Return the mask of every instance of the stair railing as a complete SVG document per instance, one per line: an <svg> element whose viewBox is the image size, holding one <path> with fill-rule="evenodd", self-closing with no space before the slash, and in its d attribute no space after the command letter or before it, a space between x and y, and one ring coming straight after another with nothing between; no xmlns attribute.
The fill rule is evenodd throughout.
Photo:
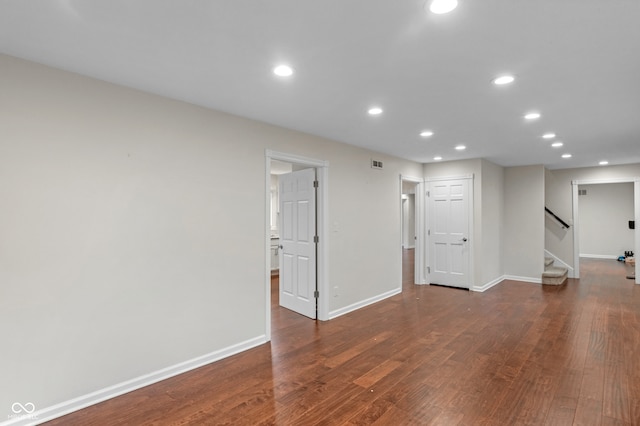
<svg viewBox="0 0 640 426"><path fill-rule="evenodd" d="M563 229L569 229L570 227L570 225L568 224L558 216L555 213L545 206L545 211L549 214L561 225Z"/></svg>

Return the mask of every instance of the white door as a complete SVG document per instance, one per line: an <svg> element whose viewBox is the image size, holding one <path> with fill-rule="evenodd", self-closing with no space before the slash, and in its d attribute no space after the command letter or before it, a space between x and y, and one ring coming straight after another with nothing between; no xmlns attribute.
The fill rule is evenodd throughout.
<svg viewBox="0 0 640 426"><path fill-rule="evenodd" d="M311 318L316 318L316 292L317 288L316 271L316 191L314 184L316 173L315 169L306 169L300 171L279 175L279 181L280 233L279 298L281 306Z"/></svg>
<svg viewBox="0 0 640 426"><path fill-rule="evenodd" d="M469 269L470 248L469 239L469 179L453 179L454 180L431 181L429 187L428 199L429 207L429 226L428 230L430 267L430 283L465 288L470 288Z"/></svg>

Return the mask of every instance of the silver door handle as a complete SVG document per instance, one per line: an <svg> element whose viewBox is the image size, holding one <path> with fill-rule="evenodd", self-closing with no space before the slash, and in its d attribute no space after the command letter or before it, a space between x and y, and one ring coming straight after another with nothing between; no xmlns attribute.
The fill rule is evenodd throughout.
<svg viewBox="0 0 640 426"><path fill-rule="evenodd" d="M463 242L467 242L467 238L465 237L463 237L461 241Z"/></svg>
<svg viewBox="0 0 640 426"><path fill-rule="evenodd" d="M279 245L279 248L282 249L283 249L283 245Z"/></svg>

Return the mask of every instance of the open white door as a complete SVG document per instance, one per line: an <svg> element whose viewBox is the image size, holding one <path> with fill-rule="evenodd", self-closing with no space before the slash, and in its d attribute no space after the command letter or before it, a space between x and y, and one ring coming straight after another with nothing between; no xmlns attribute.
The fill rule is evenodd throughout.
<svg viewBox="0 0 640 426"><path fill-rule="evenodd" d="M429 226L428 231L430 267L430 283L463 288L470 288L469 265L470 252L469 235L469 179L446 180L430 181L428 196L429 214Z"/></svg>
<svg viewBox="0 0 640 426"><path fill-rule="evenodd" d="M317 311L316 302L317 287L316 272L316 189L314 185L316 178L316 169L306 169L279 176L280 238L279 283L279 298L281 306L311 318L315 319Z"/></svg>

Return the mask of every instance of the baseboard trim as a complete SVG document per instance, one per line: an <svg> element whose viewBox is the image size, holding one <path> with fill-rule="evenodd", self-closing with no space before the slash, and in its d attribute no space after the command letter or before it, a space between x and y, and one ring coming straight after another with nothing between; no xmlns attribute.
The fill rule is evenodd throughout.
<svg viewBox="0 0 640 426"><path fill-rule="evenodd" d="M346 314L357 310L364 307L401 293L401 287L396 289L392 290L370 298L361 301L347 306L333 311L329 312L329 319L333 319Z"/></svg>
<svg viewBox="0 0 640 426"><path fill-rule="evenodd" d="M1 422L0 426L25 426L43 423L101 402L161 381L195 369L266 343L267 341L265 334L245 341L175 365L144 375L55 405L38 410L28 416L30 418L15 418L5 422Z"/></svg>
<svg viewBox="0 0 640 426"><path fill-rule="evenodd" d="M504 278L506 280L511 280L525 282L537 284L542 284L542 280L540 276L540 278L528 277L505 275Z"/></svg>
<svg viewBox="0 0 640 426"><path fill-rule="evenodd" d="M613 255L607 255L587 254L582 254L582 253L578 255L581 258L589 258L598 259L617 260L619 256Z"/></svg>
<svg viewBox="0 0 640 426"><path fill-rule="evenodd" d="M470 288L471 291L478 292L483 292L493 287L501 282L505 279L505 276L501 276L497 278L489 282L488 282L481 286L474 286Z"/></svg>

